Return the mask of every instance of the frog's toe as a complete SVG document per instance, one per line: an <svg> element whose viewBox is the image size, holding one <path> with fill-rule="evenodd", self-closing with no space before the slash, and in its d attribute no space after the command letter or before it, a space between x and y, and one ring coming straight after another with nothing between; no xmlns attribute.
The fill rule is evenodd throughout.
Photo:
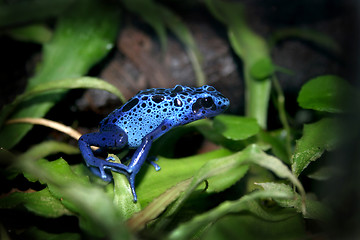
<svg viewBox="0 0 360 240"><path fill-rule="evenodd" d="M155 170L158 171L162 168L161 167L153 161L151 161L150 164L154 166Z"/></svg>
<svg viewBox="0 0 360 240"><path fill-rule="evenodd" d="M112 181L112 179L113 179L111 174L106 172L102 167L100 171L100 168L96 167L89 167L90 171L97 176L101 178L105 181L108 182Z"/></svg>
<svg viewBox="0 0 360 240"><path fill-rule="evenodd" d="M115 161L116 159L112 156L107 157L105 160L108 161Z"/></svg>
<svg viewBox="0 0 360 240"><path fill-rule="evenodd" d="M158 157L156 156L152 156L147 158L147 162L151 164L153 167L154 165L155 170L158 171L161 169L159 165L154 162L158 160Z"/></svg>

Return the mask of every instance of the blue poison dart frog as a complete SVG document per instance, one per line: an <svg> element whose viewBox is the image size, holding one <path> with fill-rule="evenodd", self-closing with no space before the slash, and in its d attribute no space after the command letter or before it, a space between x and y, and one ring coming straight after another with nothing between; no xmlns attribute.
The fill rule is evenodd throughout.
<svg viewBox="0 0 360 240"><path fill-rule="evenodd" d="M127 176L132 192L134 202L137 202L137 196L135 190L135 177L146 160L155 167L156 172L161 168L154 162L147 158L151 146L154 141L174 127L182 125L201 119L209 117L213 117L225 111L229 105L230 101L213 87L207 85L197 88L178 85L173 88L166 89L162 88L154 88L141 91L121 107L115 110L100 122L100 127L99 132L86 134L81 136L78 143L81 152L87 166L90 167L91 171L106 181L112 181L112 176L110 171L118 172ZM126 146L136 150L132 156L130 163L126 165L119 163L111 162L112 157L104 160L95 156L104 153L112 151L118 151ZM93 152L90 146L96 146L100 148Z"/></svg>

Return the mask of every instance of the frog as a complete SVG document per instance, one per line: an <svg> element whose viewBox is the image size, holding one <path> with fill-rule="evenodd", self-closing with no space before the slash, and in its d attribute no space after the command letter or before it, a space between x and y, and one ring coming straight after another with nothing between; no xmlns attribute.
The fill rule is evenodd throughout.
<svg viewBox="0 0 360 240"><path fill-rule="evenodd" d="M193 87L177 85L172 88L152 88L140 91L123 105L112 112L99 123L99 132L94 132L82 135L78 141L78 146L86 164L95 175L108 182L112 181L112 172L124 174L128 180L133 197L133 202L137 202L137 195L135 189L135 178L145 161L153 165L157 172L162 168L153 159L148 157L150 149L154 141L172 129L201 119L214 117L222 113L229 107L230 103L229 99L210 85L206 85L199 87ZM124 147L135 150L128 164L113 162L114 158L110 157L103 159L98 156L104 153L123 151ZM90 146L98 147L98 149L93 151Z"/></svg>

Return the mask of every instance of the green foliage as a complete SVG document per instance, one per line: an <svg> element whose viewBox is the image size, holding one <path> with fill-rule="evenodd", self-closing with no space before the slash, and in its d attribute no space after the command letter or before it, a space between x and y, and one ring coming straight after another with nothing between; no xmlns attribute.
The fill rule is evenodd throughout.
<svg viewBox="0 0 360 240"><path fill-rule="evenodd" d="M9 209L14 208L18 206L23 206L28 210L37 214L44 217L53 218L59 217L65 215L71 215L70 211L66 209L59 199L55 198L50 192L48 188L43 189L43 190L35 192L16 192L12 194L7 197L0 198L0 207Z"/></svg>
<svg viewBox="0 0 360 240"><path fill-rule="evenodd" d="M295 151L292 157L292 168L294 173L298 175L309 165L311 161L315 161L317 159L323 154L325 150L329 151L335 148L339 144L341 135L340 126L339 120L331 118L325 118L315 123L309 124L304 125L303 135L296 143Z"/></svg>
<svg viewBox="0 0 360 240"><path fill-rule="evenodd" d="M221 115L217 117L216 117L214 121L214 128L224 136L225 138L233 140L243 140L255 135L260 131L260 128L255 119L251 118L242 117L227 115Z"/></svg>
<svg viewBox="0 0 360 240"><path fill-rule="evenodd" d="M298 99L299 104L302 108L333 113L340 113L344 111L345 107L346 101L351 99L352 101L357 100L358 96L352 88L346 81L339 77L331 75L322 76L312 79L305 84L302 88L299 94Z"/></svg>
<svg viewBox="0 0 360 240"><path fill-rule="evenodd" d="M263 59L259 59L256 63L255 62L252 66L250 70L250 75L255 79L259 80L266 79L270 77L274 74L275 70L275 68L273 64L272 63L271 59L267 58L261 58Z"/></svg>
<svg viewBox="0 0 360 240"><path fill-rule="evenodd" d="M119 90L112 85L102 80L94 78L88 77L78 77L80 78L69 79L65 79L57 81L49 82L39 85L24 93L20 95L10 104L4 107L0 115L0 125L4 124L4 121L22 104L26 104L29 99L38 97L42 95L43 93L47 94L51 94L56 93L60 90L66 90L82 88L91 88L105 90L119 97L122 101L126 101ZM13 136L7 136L3 136L4 140L7 137L11 138ZM14 134L22 134L18 131L15 131Z"/></svg>
<svg viewBox="0 0 360 240"><path fill-rule="evenodd" d="M5 32L5 34L11 36L11 37L20 41L25 41L43 44L51 40L52 34L51 30L44 25L40 24L34 24L32 25L10 29L9 31Z"/></svg>
<svg viewBox="0 0 360 240"><path fill-rule="evenodd" d="M342 78L331 75L319 76L307 82L299 91L298 102L300 107L314 112L319 119L300 128L292 125L285 108L285 98L276 76L276 71L285 71L280 67L274 65L266 41L250 28L246 20L244 7L241 3L216 0L205 0L204 4L215 19L221 22L227 31L230 45L243 64L246 87L245 94L246 116L224 115L198 121L170 132L156 143L152 150L155 155L162 153L168 157L159 156L157 160L162 169L157 173L151 165L145 163L137 176L136 189L139 201L134 203L126 176L113 172L114 182L107 183L92 175L81 161L78 148L62 142L45 141L38 144L30 143L31 147L21 153L12 153L11 148L20 141L30 128L30 124L5 125L7 119L25 117L41 117L72 88L94 88L109 91L124 101L120 91L100 79L84 76L92 66L106 55L114 44L119 21L119 9L96 1L54 1L59 8L51 11L45 16L58 16L53 32L42 25L31 25L10 29L4 33L19 40L43 43L43 60L35 76L29 79L27 89L11 103L3 108L0 114L0 163L9 166L0 172L3 178L11 184L19 178L34 189L14 189L0 197L0 211L15 211L44 219L72 218L78 221L79 232L65 232L58 225L55 233L43 229L31 221L21 227L21 232L13 233L20 239L134 239L141 230L140 236L163 237L170 239L300 239L308 237L307 221L325 222L332 217L332 210L309 189L304 188L298 176L305 177L303 171L326 152L338 148L345 140L340 119L342 114L351 111L343 105L347 99L358 100L358 93ZM165 52L167 39L166 29L170 30L184 45L191 59L198 78L198 84L203 84L205 80L200 66L201 58L196 45L188 28L170 8L156 1L122 1L124 9L139 16L154 29ZM183 134L197 131L206 139L222 146L209 152L181 158L170 157ZM9 17L13 13L19 13L38 5L47 6L48 2L36 0L33 5L23 2L17 5L0 8L0 20L7 18L0 26L7 26L46 17L39 13L30 12L19 18ZM307 31L288 30L277 36L272 43L289 36L306 39L329 49L336 49L334 43L322 35ZM276 104L282 128L266 130L271 83L276 91ZM308 175L313 178L308 181L326 180L336 173L330 165ZM8 225L4 222L0 227L0 238L9 239L7 229ZM69 4L73 4L64 12L60 12ZM114 154L115 161L121 161Z"/></svg>
<svg viewBox="0 0 360 240"><path fill-rule="evenodd" d="M84 1L76 1L71 7L58 18L57 23L52 40L44 45L42 63L35 75L28 82L27 88L24 94L50 82L56 82L60 80L78 77L83 75L97 62L107 54L112 47L117 30L119 15L119 11L108 6L102 4L98 1ZM43 117L55 103L59 101L67 91L63 89L48 93L40 94L19 104L13 112L11 118L37 117ZM0 146L7 148L11 148L21 140L32 127L32 125L26 124L12 125L1 126L0 135ZM87 17L91 11L91 18ZM11 12L12 8L7 10Z"/></svg>

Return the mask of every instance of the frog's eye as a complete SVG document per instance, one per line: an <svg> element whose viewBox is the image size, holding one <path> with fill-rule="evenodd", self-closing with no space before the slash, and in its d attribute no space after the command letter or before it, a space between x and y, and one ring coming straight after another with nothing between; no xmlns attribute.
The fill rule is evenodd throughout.
<svg viewBox="0 0 360 240"><path fill-rule="evenodd" d="M207 97L205 98L201 98L201 105L205 108L211 108L214 104L214 102L212 98L211 97Z"/></svg>
<svg viewBox="0 0 360 240"><path fill-rule="evenodd" d="M197 99L197 101L193 104L192 109L193 113L195 113L195 114L199 112L200 108L204 108L207 109L211 108L211 110L216 110L216 107L212 98L211 97L207 97L205 98L201 98Z"/></svg>

